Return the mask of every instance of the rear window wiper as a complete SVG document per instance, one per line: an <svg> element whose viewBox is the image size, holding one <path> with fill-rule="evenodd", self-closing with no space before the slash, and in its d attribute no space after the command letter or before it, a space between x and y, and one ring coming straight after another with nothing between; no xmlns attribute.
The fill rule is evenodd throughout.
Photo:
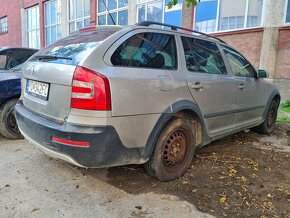
<svg viewBox="0 0 290 218"><path fill-rule="evenodd" d="M72 58L68 57L61 56L47 55L36 55L38 56L34 56L39 60L51 59L49 60L53 59L51 60L63 59L72 60Z"/></svg>

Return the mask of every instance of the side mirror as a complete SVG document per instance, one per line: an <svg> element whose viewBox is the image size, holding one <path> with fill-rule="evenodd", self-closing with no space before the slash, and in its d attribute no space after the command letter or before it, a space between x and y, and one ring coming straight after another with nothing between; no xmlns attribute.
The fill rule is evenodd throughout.
<svg viewBox="0 0 290 218"><path fill-rule="evenodd" d="M259 69L258 72L258 78L268 78L269 77L269 73L265 70Z"/></svg>

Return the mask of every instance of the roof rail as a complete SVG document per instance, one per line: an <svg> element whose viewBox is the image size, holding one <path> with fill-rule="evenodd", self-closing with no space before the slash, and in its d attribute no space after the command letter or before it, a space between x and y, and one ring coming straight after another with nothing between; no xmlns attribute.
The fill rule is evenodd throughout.
<svg viewBox="0 0 290 218"><path fill-rule="evenodd" d="M178 29L183 30L184 30L195 33L206 36L210 38L213 38L217 40L226 44L227 44L226 42L217 37L212 36L208 34L194 30L186 28L176 26L168 24L158 22L150 21L143 21L138 23L135 25L140 26L147 26L147 27L151 25L157 25L162 26L171 27L171 30L173 30L177 31Z"/></svg>

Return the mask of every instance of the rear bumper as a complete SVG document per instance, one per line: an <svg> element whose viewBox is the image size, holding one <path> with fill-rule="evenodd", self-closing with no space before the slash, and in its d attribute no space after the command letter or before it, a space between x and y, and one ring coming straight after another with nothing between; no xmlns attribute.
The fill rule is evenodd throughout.
<svg viewBox="0 0 290 218"><path fill-rule="evenodd" d="M82 126L65 123L63 125L53 122L33 113L25 108L21 102L16 105L16 117L19 128L24 137L42 151L53 158L60 159L81 167L100 167L117 166L121 165L142 163L141 153L143 149L137 148L128 148L123 145L115 129L111 126ZM67 145L57 142L52 141L52 137L55 137L74 141L87 142L91 145L88 147L78 147Z"/></svg>

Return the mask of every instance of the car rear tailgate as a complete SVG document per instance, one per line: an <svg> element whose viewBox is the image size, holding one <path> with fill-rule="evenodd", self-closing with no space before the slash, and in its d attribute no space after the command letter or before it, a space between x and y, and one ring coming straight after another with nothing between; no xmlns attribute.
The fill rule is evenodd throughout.
<svg viewBox="0 0 290 218"><path fill-rule="evenodd" d="M70 65L62 65L54 63L36 62L31 61L25 64L22 71L23 75L22 86L22 98L24 106L37 113L58 120L64 120L68 115L70 111L71 93L71 85L73 76L76 66ZM30 80L48 84L48 94L47 99L42 99L37 96L33 96L27 91L28 87L28 80Z"/></svg>

